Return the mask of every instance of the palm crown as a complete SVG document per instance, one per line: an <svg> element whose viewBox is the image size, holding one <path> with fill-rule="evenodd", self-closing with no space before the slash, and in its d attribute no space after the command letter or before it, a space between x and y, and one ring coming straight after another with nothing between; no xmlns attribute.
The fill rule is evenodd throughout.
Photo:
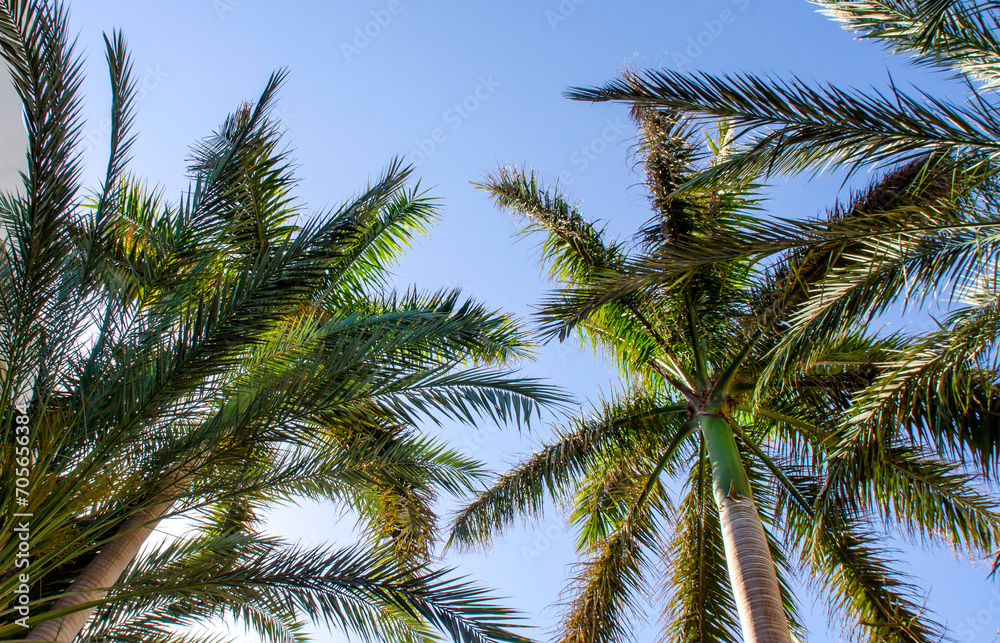
<svg viewBox="0 0 1000 643"><path fill-rule="evenodd" d="M197 641L176 628L223 616L237 617L270 641L304 640L303 618L354 631L367 640L523 640L508 628L518 621L486 591L431 564L435 496L469 490L483 475L478 465L415 430L427 418L523 420L559 397L554 389L515 375L508 366L528 353L527 338L512 318L452 293L388 292L389 270L411 241L436 218L436 204L417 187L408 187L409 169L394 161L374 183L336 209L308 217L291 193L296 183L270 112L284 73L273 75L258 102L245 104L191 153L191 188L174 203L126 173L135 85L121 35L106 39L113 96L111 152L104 183L89 201L79 197L79 63L69 41L65 11L55 4L25 0L0 3L0 46L23 106L29 144L23 190L0 197L4 241L0 264L0 413L3 420L2 505L30 517L30 555L19 557L18 518L6 514L0 536L2 639ZM293 546L262 532L259 511L296 498L330 499L354 508L369 527L370 542L347 548ZM194 524L187 537L142 549L163 519L179 515ZM31 589L29 602L16 598L26 576Z"/></svg>
<svg viewBox="0 0 1000 643"><path fill-rule="evenodd" d="M654 589L662 590L666 638L685 641L735 641L781 639L779 614L751 624L740 604L772 590L792 625L799 620L785 578L793 575L818 583L853 634L871 641L936 641L940 628L924 610L905 576L891 568L891 552L870 534L896 525L911 533L980 554L994 550L999 533L997 507L956 462L934 455L914 433L899 429L884 437L845 428L852 395L878 378L886 356L907 348L904 338L873 339L856 334L828 344L822 353L790 354L777 375L769 377L771 358L811 288L841 261L827 247L793 253L763 272L741 256L654 278L655 270L683 248L708 247L757 221L754 178L733 178L707 186L691 180L727 162L733 152L730 130L724 125L705 155L695 142L701 131L675 110L635 107L654 217L631 244L610 242L566 200L541 188L534 174L503 168L484 185L500 206L528 216L531 230L543 231L542 255L561 288L545 301L539 316L552 336L578 329L589 344L612 355L629 385L501 477L456 517L451 539L462 547L486 543L515 519L540 517L548 498L570 506L570 520L579 528L578 548L587 559L574 577L560 636L565 641L627 641ZM927 181L922 159L891 172L839 211L842 219L878 217L898 207L934 205L964 188L954 182ZM749 582L729 588L730 577L746 580L738 552L750 538L763 539L759 554L776 564L778 581L773 588ZM726 503L733 498L751 498L767 530L737 538L727 531ZM673 495L664 475L681 483Z"/></svg>
<svg viewBox="0 0 1000 643"><path fill-rule="evenodd" d="M732 177L820 171L823 167L854 169L897 162L920 164L923 182L946 181L953 189L928 202L902 202L874 216L835 217L794 221L754 221L726 232L714 245L680 244L628 266L629 283L647 285L673 281L716 262L747 258L762 266L793 254L827 252L843 258L810 288L773 355L769 376L778 373L791 356L809 349L814 359L844 337L861 332L885 314L923 306L934 293L943 294L948 309L937 328L907 341L907 348L888 355L878 379L858 395L851 420L855 427L879 425L884 432L902 424L916 427L924 441L953 456L963 456L994 480L998 448L995 346L998 332L996 267L998 211L996 176L998 127L994 92L1000 68L996 3L953 0L815 0L820 9L863 37L928 67L949 71L966 83L968 100L963 103L893 86L880 92L811 85L796 78L784 81L753 74L718 76L662 71L631 72L604 87L572 90L571 97L584 100L619 100L676 109L696 119L726 119L739 134L727 161L691 178L692 184L706 185ZM623 281L607 287L620 295L631 287Z"/></svg>

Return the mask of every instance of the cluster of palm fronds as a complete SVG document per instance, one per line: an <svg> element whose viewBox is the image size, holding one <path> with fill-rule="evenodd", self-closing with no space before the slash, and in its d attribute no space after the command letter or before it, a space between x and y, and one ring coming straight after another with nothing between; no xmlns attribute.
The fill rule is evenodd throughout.
<svg viewBox="0 0 1000 643"><path fill-rule="evenodd" d="M802 628L791 578L819 589L851 638L867 641L925 643L947 636L884 540L893 533L981 558L1000 551L1000 504L993 493L1000 469L998 165L1000 131L992 91L1000 80L1000 4L975 0L816 0L822 9L865 37L968 80L966 104L898 90L864 92L756 77L632 71L603 88L573 90L573 98L628 102L636 125L653 215L631 241L614 241L530 171L504 167L483 184L500 207L527 216L526 233L542 232L541 258L560 287L542 303L538 319L544 337L576 337L612 358L628 384L484 490L482 466L417 431L424 419L524 421L560 394L509 369L529 351L529 337L511 317L449 292L389 291L389 268L436 217L437 206L396 161L371 185L336 209L308 217L292 194L296 182L270 110L284 74L273 75L259 100L243 106L191 152L189 191L173 202L127 172L136 86L121 34L106 39L112 92L110 158L100 190L80 196L80 66L58 2L0 0L0 49L24 108L29 147L23 189L0 196L0 431L0 527L0 637L5 640L197 642L220 638L195 627L234 619L269 641L306 641L306 622L325 624L374 641L518 641L517 617L481 588L433 565L439 496L478 493L451 524L450 544L483 546L518 519L538 519L552 502L568 508L583 561L571 579L560 641L627 642L653 606L661 606L665 641L787 641ZM761 187L774 174L881 165L891 170L814 221L775 220L762 215ZM368 541L349 547L298 547L267 535L260 521L265 508L298 499L333 500L360 515ZM921 308L931 292L950 292L952 309L932 333L875 333L881 315ZM193 525L187 535L148 547L156 527L177 516ZM30 516L30 557L20 561L16 513ZM23 574L31 580L28 604L17 602Z"/></svg>
<svg viewBox="0 0 1000 643"><path fill-rule="evenodd" d="M485 475L478 464L415 430L422 419L522 421L558 398L555 390L509 370L527 352L527 337L511 317L449 292L389 292L390 268L436 217L436 202L408 181L409 169L394 161L374 183L336 209L309 216L292 194L295 178L270 111L284 74L274 74L257 102L245 104L191 152L191 189L173 202L127 172L136 85L121 34L106 38L112 91L110 158L102 187L87 198L80 189L80 64L60 5L39 0L0 1L0 48L24 108L29 147L23 188L0 197L0 416L3 439L0 451L0 638L69 641L209 641L219 636L193 634L185 627L234 617L266 640L282 642L306 640L305 619L345 629L371 641L516 641L517 617L482 588L432 564L436 497L469 492ZM262 532L261 509L302 498L332 500L354 510L368 527L369 541L342 549L303 549ZM193 526L186 536L143 549L158 524L179 516ZM17 558L21 544L15 512L31 516L28 557ZM20 422L18 407L30 418L26 450ZM24 577L31 589L27 605L17 600Z"/></svg>
<svg viewBox="0 0 1000 643"><path fill-rule="evenodd" d="M572 99L625 102L633 109L654 217L628 242L610 241L563 196L548 189L534 172L504 167L483 184L501 208L527 217L525 232L544 234L541 254L559 288L542 303L539 318L545 333L564 339L576 330L584 342L612 356L629 385L501 477L455 518L451 542L468 547L487 543L516 519L537 519L550 502L568 508L584 561L571 581L560 641L628 641L653 604L662 606L664 641L788 641L788 634L767 634L745 609L746 587L729 587L735 571L720 512L728 497L753 497L768 539L789 629L797 630L797 609L785 579L794 576L829 596L830 613L856 641L930 642L947 635L884 541L892 533L980 558L996 555L1000 541L1000 505L994 493L1000 455L998 366L1000 186L996 182L999 130L992 90L1000 76L1000 4L951 0L818 1L821 8L868 38L969 79L970 100L964 104L897 89L864 92L745 74L732 76L632 70L602 88L571 90ZM759 187L773 175L882 165L884 175L822 217L798 222L762 216ZM884 315L920 309L932 293L950 293L951 310L934 331L914 334L876 332ZM728 422L749 491L721 452L719 428L704 418L711 412Z"/></svg>

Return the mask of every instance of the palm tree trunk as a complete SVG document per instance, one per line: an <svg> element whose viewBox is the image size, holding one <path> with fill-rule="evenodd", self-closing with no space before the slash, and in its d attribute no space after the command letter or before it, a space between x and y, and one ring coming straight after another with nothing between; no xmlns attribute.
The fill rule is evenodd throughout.
<svg viewBox="0 0 1000 643"><path fill-rule="evenodd" d="M70 608L104 598L108 589L118 580L124 570L137 556L142 546L173 505L173 500L142 510L126 520L113 539L104 546L84 570L73 582L62 597L53 605L52 610ZM26 640L53 641L57 643L72 643L82 629L96 607L84 609L41 623L28 634Z"/></svg>
<svg viewBox="0 0 1000 643"><path fill-rule="evenodd" d="M99 600L105 596L108 588L114 584L131 561L135 559L141 548L163 517L169 512L174 502L166 502L143 510L129 518L122 526L115 538L102 548L80 576L76 578L62 597L55 602L52 611L74 607L90 601ZM96 607L91 607L44 622L32 630L26 638L30 640L53 641L57 643L71 643L77 636Z"/></svg>
<svg viewBox="0 0 1000 643"><path fill-rule="evenodd" d="M719 507L720 517L728 568L745 643L790 643L790 636L774 565L758 512L752 498L744 497L739 499L725 498Z"/></svg>
<svg viewBox="0 0 1000 643"><path fill-rule="evenodd" d="M775 568L761 520L752 498L750 485L741 461L733 433L726 418L714 414L697 416L705 439L712 468L714 496L719 509L728 569L745 643L792 643Z"/></svg>

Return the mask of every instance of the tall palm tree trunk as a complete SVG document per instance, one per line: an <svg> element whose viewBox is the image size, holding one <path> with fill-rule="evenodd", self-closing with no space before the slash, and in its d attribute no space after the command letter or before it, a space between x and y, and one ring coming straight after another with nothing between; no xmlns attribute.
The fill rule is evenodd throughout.
<svg viewBox="0 0 1000 643"><path fill-rule="evenodd" d="M51 609L53 611L76 607L88 602L104 599L108 588L115 584L125 569L136 557L144 544L160 522L170 511L174 504L172 500L143 509L126 520L113 539L104 545L84 570L71 584L64 595L57 600ZM27 640L51 641L57 643L71 643L82 630L96 606L94 606L43 622L28 633Z"/></svg>
<svg viewBox="0 0 1000 643"><path fill-rule="evenodd" d="M193 482L195 473L209 460L209 452L204 452L164 477L150 492L150 505L137 511L125 520L112 539L102 546L94 558L54 604L50 611L77 607L85 603L103 599L125 569L138 555L142 547L159 524L170 512L176 501ZM52 641L56 643L72 643L81 631L97 605L43 622L31 630L25 640Z"/></svg>
<svg viewBox="0 0 1000 643"><path fill-rule="evenodd" d="M699 424L704 435L712 468L714 496L719 510L728 570L745 643L792 643L773 560L760 517L752 498L750 484L742 464L733 433L726 418L719 414L698 415Z"/></svg>
<svg viewBox="0 0 1000 643"><path fill-rule="evenodd" d="M752 498L746 497L735 499L726 497L719 507L720 517L729 574L744 636L745 643L790 643L790 636L774 565L758 512Z"/></svg>

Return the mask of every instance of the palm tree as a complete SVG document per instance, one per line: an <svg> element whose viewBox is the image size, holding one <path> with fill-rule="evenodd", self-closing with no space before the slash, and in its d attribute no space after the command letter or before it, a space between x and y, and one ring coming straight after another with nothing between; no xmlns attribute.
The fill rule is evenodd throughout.
<svg viewBox="0 0 1000 643"><path fill-rule="evenodd" d="M813 581L830 595L832 608L858 638L871 641L935 641L942 629L923 608L912 586L891 564L892 553L871 534L900 526L910 533L975 553L992 552L1000 533L998 507L955 462L939 458L904 433L872 450L873 436L851 434L840 420L849 414L851 395L880 374L879 361L906 347L899 338L846 337L815 360L794 362L763 389L757 386L809 286L838 264L838 256L820 251L792 255L763 273L741 257L686 272L679 279L612 289L632 278L631 267L665 255L675 246L713 245L735 228L752 225L759 198L751 178L680 190L701 172L727 161L731 131L723 125L707 157L695 142L701 132L675 111L634 108L654 215L632 244L611 242L560 195L543 189L534 173L506 167L483 184L501 207L529 217L531 230L545 232L541 255L561 288L544 302L539 314L545 331L563 338L576 328L588 344L611 355L629 385L585 418L578 419L493 484L455 517L450 542L467 548L485 544L518 518L538 519L548 499L571 507L570 520L579 528L578 549L588 558L575 576L559 639L566 642L627 641L654 586L663 590L666 641L752 641L788 641L799 619L785 579L792 573ZM840 211L844 217L874 217L905 204L933 204L962 186L939 180L924 182L923 161L888 174ZM663 475L682 479L679 501L673 501Z"/></svg>
<svg viewBox="0 0 1000 643"><path fill-rule="evenodd" d="M881 92L812 85L796 78L784 81L751 74L724 76L657 71L631 72L604 87L572 90L572 98L596 101L612 100L675 109L707 122L724 117L739 134L728 159L691 180L701 185L741 176L817 171L826 166L854 171L862 167L924 161L925 180L957 175L966 186L950 198L927 204L909 204L869 217L791 221L760 221L732 230L711 247L680 244L629 268L629 278L605 286L619 297L635 284L668 283L714 262L746 258L756 261L819 250L849 257L814 284L773 356L769 376L779 373L792 356L808 351L813 359L846 336L862 331L882 315L922 307L935 292L944 295L949 307L938 328L907 341L908 348L890 356L878 381L859 395L851 421L855 431L896 432L900 426L917 427L922 439L947 454L964 456L994 481L1000 449L995 339L1000 335L997 271L1000 204L996 180L999 132L994 91L1000 78L1000 38L996 3L962 0L814 0L820 9L866 39L875 41L894 53L908 54L920 65L952 72L964 81L968 99L962 103L892 86Z"/></svg>
<svg viewBox="0 0 1000 643"><path fill-rule="evenodd" d="M429 564L436 523L432 508L438 494L466 492L484 475L478 465L415 430L426 419L522 421L559 397L555 390L509 370L528 350L527 337L512 318L452 293L389 292L390 267L437 216L437 205L419 186L407 186L410 171L396 161L369 187L339 207L310 217L292 195L295 179L270 113L284 73L273 74L258 102L245 104L191 152L191 188L175 203L127 173L135 88L123 37L106 37L112 92L110 159L102 186L90 198L79 195L80 62L74 53L63 7L39 0L0 0L0 46L24 109L29 144L23 191L0 196L0 408L3 436L0 465L2 591L0 639L59 641L203 640L175 629L222 616L236 617L272 641L303 640L302 617L358 632L365 640L427 641L445 635L459 641L525 640L508 629L518 621L486 591ZM347 548L299 548L261 532L260 510L300 498L328 499L353 507L369 526L370 542ZM189 536L156 546L149 538L166 519L178 517L194 524Z"/></svg>

